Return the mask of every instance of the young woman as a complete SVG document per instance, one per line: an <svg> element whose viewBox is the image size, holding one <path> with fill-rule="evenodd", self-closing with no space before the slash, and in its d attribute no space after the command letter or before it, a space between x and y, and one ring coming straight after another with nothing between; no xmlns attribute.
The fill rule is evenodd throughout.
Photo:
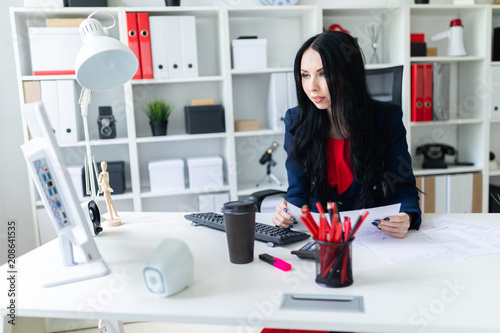
<svg viewBox="0 0 500 333"><path fill-rule="evenodd" d="M336 202L340 211L373 207L401 202L400 214L386 218L378 224L380 230L395 237L403 238L410 229L418 229L421 221L418 195L406 139L406 131L402 122L402 110L398 106L373 100L368 94L362 53L356 42L350 35L341 32L329 31L315 36L306 41L295 56L294 73L297 88L298 106L287 111L285 118L286 131L284 147L288 155L286 165L289 185L286 199L277 206L272 221L280 227L288 227L293 223L287 209L287 203L300 207L306 203L313 210L318 200L325 208L328 201Z"/></svg>

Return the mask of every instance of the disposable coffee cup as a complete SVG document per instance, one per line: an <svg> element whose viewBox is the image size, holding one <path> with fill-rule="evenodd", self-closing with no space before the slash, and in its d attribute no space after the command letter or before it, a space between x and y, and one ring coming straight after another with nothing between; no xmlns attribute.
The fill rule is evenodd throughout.
<svg viewBox="0 0 500 333"><path fill-rule="evenodd" d="M256 208L254 203L250 201L233 201L224 203L222 210L224 217L226 235L228 246L230 262L236 264L244 264L252 262L254 258L255 226L255 218Z"/></svg>

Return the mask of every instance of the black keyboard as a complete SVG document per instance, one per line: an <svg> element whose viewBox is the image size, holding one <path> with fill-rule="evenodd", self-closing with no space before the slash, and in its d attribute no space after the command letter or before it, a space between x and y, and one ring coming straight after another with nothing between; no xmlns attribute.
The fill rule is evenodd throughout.
<svg viewBox="0 0 500 333"><path fill-rule="evenodd" d="M291 253L302 259L315 259L315 250L317 249L318 245L315 241L309 241L309 242L302 246L299 250L295 250L291 251Z"/></svg>
<svg viewBox="0 0 500 333"><path fill-rule="evenodd" d="M279 227L256 222L255 227L255 237L258 241L268 242L268 246L272 247L277 244L279 245L296 242L306 239L311 236L305 233ZM205 212L201 213L193 213L184 216L186 219L192 221L192 226L196 226L201 225L225 231L224 218L222 214L210 212Z"/></svg>

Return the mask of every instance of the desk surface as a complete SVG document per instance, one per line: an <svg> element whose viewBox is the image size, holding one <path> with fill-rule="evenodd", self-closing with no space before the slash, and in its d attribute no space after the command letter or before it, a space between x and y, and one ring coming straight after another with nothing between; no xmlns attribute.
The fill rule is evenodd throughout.
<svg viewBox="0 0 500 333"><path fill-rule="evenodd" d="M346 288L335 289L320 287L314 281L314 261L297 259L290 251L299 248L303 242L281 247L270 248L261 242L256 242L254 262L244 265L234 265L229 262L225 233L204 227L191 227L181 213L121 213L124 224L107 230L94 239L111 273L99 278L52 288L38 288L35 265L58 252L58 242L54 241L36 249L18 259L18 281L17 316L93 319L99 318L129 321L159 321L305 329L382 332L500 332L500 255L479 256L464 260L446 260L408 264L391 265L368 248L353 247L353 266L354 284ZM195 258L194 281L187 289L170 298L160 298L148 293L142 278L142 267L147 257L164 237L182 239L187 243ZM279 309L283 293L292 294L344 295L364 297L364 313ZM454 214L446 217L490 225L500 224L500 214ZM258 259L260 253L268 253L291 263L293 271L283 272ZM2 297L7 298L7 279L1 278ZM270 214L262 214L257 217L258 222L269 223ZM425 219L437 218L442 215L424 215ZM5 264L0 272L7 275Z"/></svg>

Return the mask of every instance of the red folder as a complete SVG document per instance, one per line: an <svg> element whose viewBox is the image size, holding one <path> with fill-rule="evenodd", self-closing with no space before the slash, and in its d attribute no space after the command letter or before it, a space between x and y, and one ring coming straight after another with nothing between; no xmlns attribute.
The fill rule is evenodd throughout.
<svg viewBox="0 0 500 333"><path fill-rule="evenodd" d="M423 121L433 121L433 115L432 117L433 111L433 64L429 63L430 64L424 64L423 77Z"/></svg>
<svg viewBox="0 0 500 333"><path fill-rule="evenodd" d="M141 61L139 41L137 25L137 16L135 12L127 12L126 15L127 22L128 40L128 44L129 48L133 51L139 62L139 66L137 72L131 79L142 79Z"/></svg>
<svg viewBox="0 0 500 333"><path fill-rule="evenodd" d="M414 122L423 121L423 104L424 82L423 76L424 74L424 64L412 64L411 67L411 120Z"/></svg>
<svg viewBox="0 0 500 333"><path fill-rule="evenodd" d="M152 55L151 52L150 31L149 24L149 13L145 12L137 12L137 22L139 33L139 39L140 49L141 61L142 79L153 79Z"/></svg>

